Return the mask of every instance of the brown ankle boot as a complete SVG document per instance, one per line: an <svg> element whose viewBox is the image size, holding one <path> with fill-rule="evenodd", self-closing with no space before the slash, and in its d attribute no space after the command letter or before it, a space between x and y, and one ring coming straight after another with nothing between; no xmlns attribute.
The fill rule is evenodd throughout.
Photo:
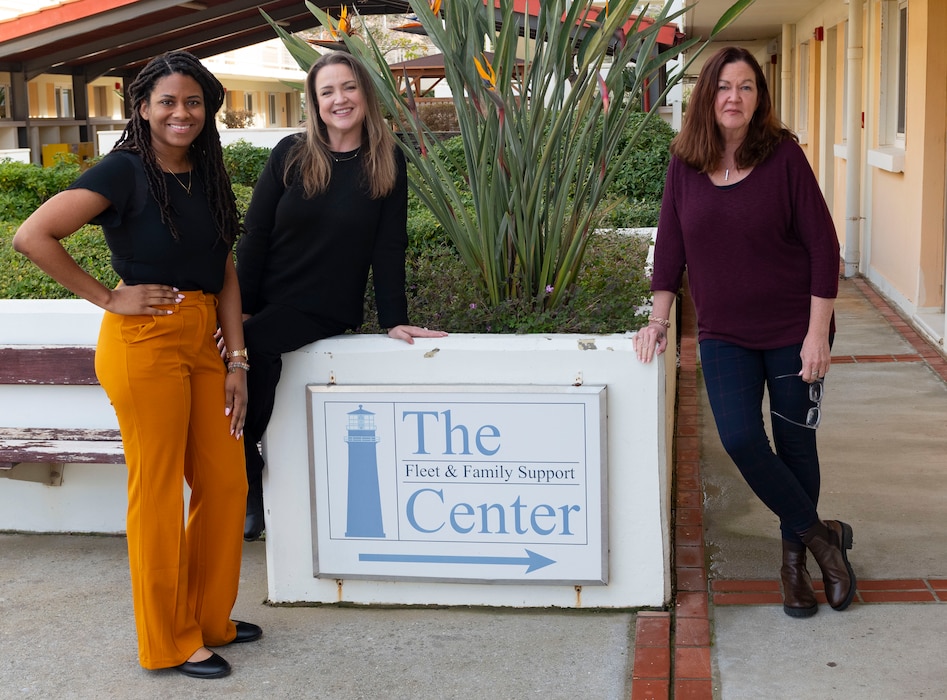
<svg viewBox="0 0 947 700"><path fill-rule="evenodd" d="M806 546L801 543L792 542L782 539L783 562L780 570L783 594L783 609L787 615L796 618L805 618L810 617L818 612L818 607L810 575L806 567Z"/></svg>
<svg viewBox="0 0 947 700"><path fill-rule="evenodd" d="M801 538L821 568L826 598L833 609L840 611L846 609L851 603L856 593L856 578L847 556L847 550L853 547L853 532L851 526L846 523L835 520L828 520L819 522L801 535Z"/></svg>

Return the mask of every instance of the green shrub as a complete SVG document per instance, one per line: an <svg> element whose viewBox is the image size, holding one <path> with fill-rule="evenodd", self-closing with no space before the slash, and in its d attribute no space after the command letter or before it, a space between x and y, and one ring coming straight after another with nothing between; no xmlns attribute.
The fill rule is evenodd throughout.
<svg viewBox="0 0 947 700"><path fill-rule="evenodd" d="M430 211L420 203L417 197L413 192L409 192L407 228L410 249L416 254L421 254L431 249L439 249L444 247L453 248L450 238Z"/></svg>
<svg viewBox="0 0 947 700"><path fill-rule="evenodd" d="M0 161L0 221L22 221L45 201L66 188L77 178L80 172L80 167L77 162L70 162L70 159L58 159L56 165L46 168L35 165L6 160Z"/></svg>
<svg viewBox="0 0 947 700"><path fill-rule="evenodd" d="M252 188L256 183L269 156L271 149L264 147L258 147L243 139L241 139L222 148L224 164L233 184L245 185Z"/></svg>
<svg viewBox="0 0 947 700"><path fill-rule="evenodd" d="M647 201L660 203L662 197L666 172L670 161L669 145L676 133L663 119L655 118L647 121L630 157L621 164L610 189L610 193L615 196L622 196L632 200ZM646 116L642 113L635 113L630 116L628 125L624 129L622 148L639 127Z"/></svg>
<svg viewBox="0 0 947 700"><path fill-rule="evenodd" d="M41 298L49 299L76 298L73 294L52 279L25 257L15 252L12 247L11 242L19 223L0 223L0 269L4 270L0 278L0 298L18 299ZM109 251L100 227L87 225L63 241L64 247L77 261L79 265L106 286L113 287L118 283L118 277L111 268Z"/></svg>
<svg viewBox="0 0 947 700"><path fill-rule="evenodd" d="M660 201L638 200L621 197L613 197L601 222L601 226L607 228L644 228L657 227L660 211Z"/></svg>
<svg viewBox="0 0 947 700"><path fill-rule="evenodd" d="M253 187L237 183L232 183L232 189L235 196L239 220L242 222L245 216L252 196Z"/></svg>
<svg viewBox="0 0 947 700"><path fill-rule="evenodd" d="M646 313L638 310L650 297L645 269L648 244L641 238L606 232L593 237L575 291L566 304L556 309L538 314L527 304L511 301L491 310L477 293L474 281L449 244L436 245L433 237L422 237L420 247L413 244L408 254L407 275L409 314L413 324L455 332L504 333L610 333L634 330L643 325ZM14 252L10 242L18 224L0 223L0 268L5 272L0 278L0 298L73 298L72 294L51 279L24 257ZM108 286L114 286L118 280L110 265L110 255L100 228L92 225L84 227L64 241L64 245L84 269ZM366 322L361 332L380 332L370 283L366 304Z"/></svg>
<svg viewBox="0 0 947 700"><path fill-rule="evenodd" d="M576 333L605 334L636 330L646 323L647 311L638 310L650 299L649 280L645 273L649 241L640 237L604 232L592 237L575 290L562 306L538 313L530 303L509 300L491 309L478 293L476 282L451 247L445 246L409 251L407 273L409 316L413 324L458 333ZM372 287L369 283L365 309L365 322L360 332L381 332L375 311Z"/></svg>

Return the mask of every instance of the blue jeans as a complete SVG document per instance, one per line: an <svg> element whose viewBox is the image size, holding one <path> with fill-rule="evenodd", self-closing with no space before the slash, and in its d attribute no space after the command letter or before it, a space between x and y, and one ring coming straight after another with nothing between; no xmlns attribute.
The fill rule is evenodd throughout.
<svg viewBox="0 0 947 700"><path fill-rule="evenodd" d="M815 430L799 426L772 415L773 448L765 431L762 413L763 387L768 390L771 410L797 423L804 423L807 412L814 404L809 398L809 385L797 376L778 378L784 375L797 375L801 369L801 344L770 350L752 350L719 340L705 340L700 343L701 365L711 407L722 444L752 490L779 519L783 539L800 543L799 534L818 522L817 507L820 489L820 471Z"/></svg>

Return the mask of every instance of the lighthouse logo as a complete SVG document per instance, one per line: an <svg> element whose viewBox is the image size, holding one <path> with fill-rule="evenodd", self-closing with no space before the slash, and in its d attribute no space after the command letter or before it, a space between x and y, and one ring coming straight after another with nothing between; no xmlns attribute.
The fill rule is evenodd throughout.
<svg viewBox="0 0 947 700"><path fill-rule="evenodd" d="M347 515L346 538L385 538L378 476L377 445L379 439L376 435L375 414L359 405L358 409L347 414L346 434L344 439L348 446Z"/></svg>

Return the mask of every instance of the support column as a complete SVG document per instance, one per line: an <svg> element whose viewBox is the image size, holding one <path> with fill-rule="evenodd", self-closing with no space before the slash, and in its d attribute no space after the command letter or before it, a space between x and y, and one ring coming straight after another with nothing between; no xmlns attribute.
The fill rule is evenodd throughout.
<svg viewBox="0 0 947 700"><path fill-rule="evenodd" d="M793 86L792 73L793 69L792 52L794 44L794 36L793 25L785 24L782 27L782 33L780 45L780 55L779 66L781 70L780 93L780 117L782 122L791 128L795 129L793 117L793 101L792 96Z"/></svg>
<svg viewBox="0 0 947 700"><path fill-rule="evenodd" d="M847 150L845 220L844 278L849 278L857 275L859 267L861 244L862 200L862 78L864 49L863 44L863 0L850 0L848 18L848 86L846 98L848 119L845 126Z"/></svg>
<svg viewBox="0 0 947 700"><path fill-rule="evenodd" d="M90 141L89 120L88 82L85 77L80 75L72 75L74 118L82 123L79 126L79 142Z"/></svg>
<svg viewBox="0 0 947 700"><path fill-rule="evenodd" d="M26 126L17 127L17 148L30 148L29 129L29 97L26 77L23 71L14 71L10 70L11 94L9 98L11 105L10 115L15 122L24 122ZM37 162L34 157L33 162Z"/></svg>

